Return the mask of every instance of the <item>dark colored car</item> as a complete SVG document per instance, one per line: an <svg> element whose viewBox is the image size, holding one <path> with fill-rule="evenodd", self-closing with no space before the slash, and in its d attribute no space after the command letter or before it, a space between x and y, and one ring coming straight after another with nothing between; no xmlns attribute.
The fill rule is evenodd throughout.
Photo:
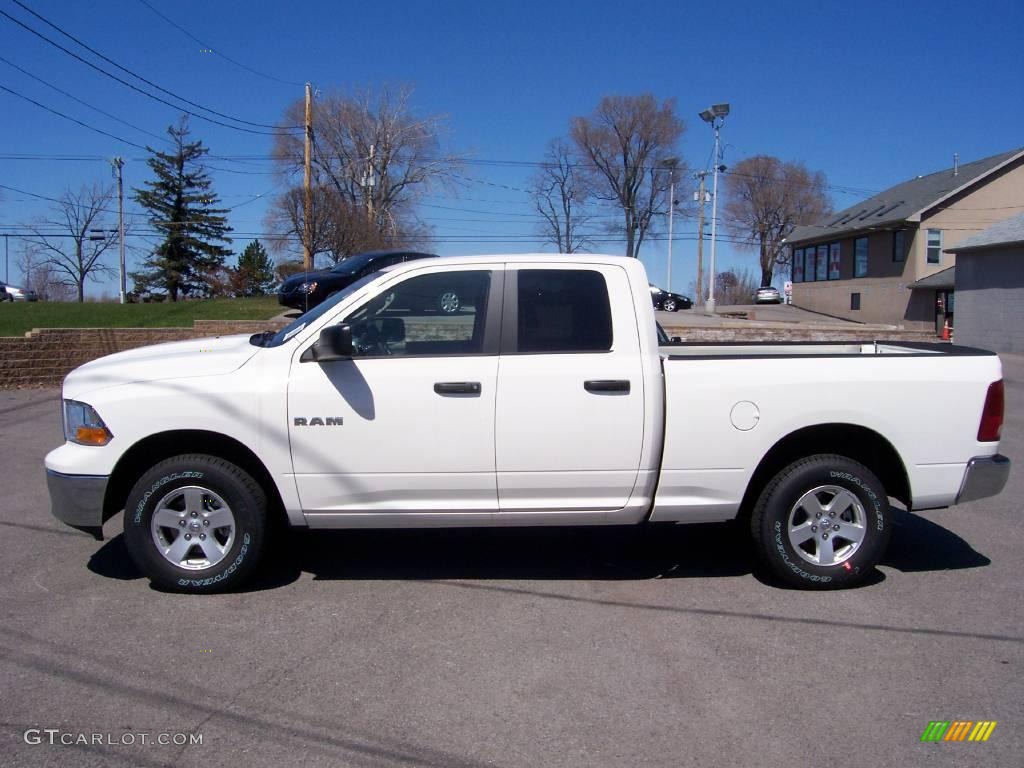
<svg viewBox="0 0 1024 768"><path fill-rule="evenodd" d="M691 309L693 305L693 300L686 296L665 291L650 283L650 288L653 305L656 310L674 312L680 309Z"/></svg>
<svg viewBox="0 0 1024 768"><path fill-rule="evenodd" d="M281 284L278 293L279 304L303 311L313 308L333 294L365 276L391 265L422 258L436 258L435 254L396 250L383 250L362 253L344 259L329 270L299 273L288 278ZM446 298L439 310L448 313L458 312L458 296Z"/></svg>

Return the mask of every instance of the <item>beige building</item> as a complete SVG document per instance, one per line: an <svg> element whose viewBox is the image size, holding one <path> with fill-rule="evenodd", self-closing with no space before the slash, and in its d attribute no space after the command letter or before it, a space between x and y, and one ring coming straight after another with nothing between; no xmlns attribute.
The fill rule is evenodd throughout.
<svg viewBox="0 0 1024 768"><path fill-rule="evenodd" d="M952 277L955 271L934 280L927 279L954 266L957 243L1016 213L1024 213L1024 149L1018 149L906 181L810 226L798 227L787 240L792 260L792 304L829 315L875 323L886 323L919 330L934 327L939 333L946 321L953 325L955 305Z"/></svg>

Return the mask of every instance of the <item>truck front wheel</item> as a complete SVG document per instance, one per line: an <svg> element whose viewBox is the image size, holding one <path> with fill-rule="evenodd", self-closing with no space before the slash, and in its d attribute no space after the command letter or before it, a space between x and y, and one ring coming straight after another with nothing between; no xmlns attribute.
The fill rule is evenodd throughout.
<svg viewBox="0 0 1024 768"><path fill-rule="evenodd" d="M239 585L256 566L264 548L267 501L264 491L248 473L230 462L209 455L189 454L174 457L158 463L137 482L129 495L124 514L124 531L126 545L134 562L155 585L178 592L199 593L224 591Z"/></svg>
<svg viewBox="0 0 1024 768"><path fill-rule="evenodd" d="M759 556L774 574L789 584L808 589L823 589L853 586L864 581L884 555L891 533L888 500L883 486L874 474L860 463L839 455L821 454L802 459L787 466L768 483L758 499L751 518L752 531Z"/></svg>

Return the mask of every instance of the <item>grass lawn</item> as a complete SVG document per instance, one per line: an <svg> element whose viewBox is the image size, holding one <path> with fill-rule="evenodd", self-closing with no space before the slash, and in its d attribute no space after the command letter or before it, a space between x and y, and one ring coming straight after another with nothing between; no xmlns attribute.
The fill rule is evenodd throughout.
<svg viewBox="0 0 1024 768"><path fill-rule="evenodd" d="M33 302L0 302L0 336L20 336L34 328L60 328L83 327L108 328L133 327L191 327L195 319L223 320L266 320L279 314L285 309L278 304L276 295L250 298L197 300L144 304Z"/></svg>

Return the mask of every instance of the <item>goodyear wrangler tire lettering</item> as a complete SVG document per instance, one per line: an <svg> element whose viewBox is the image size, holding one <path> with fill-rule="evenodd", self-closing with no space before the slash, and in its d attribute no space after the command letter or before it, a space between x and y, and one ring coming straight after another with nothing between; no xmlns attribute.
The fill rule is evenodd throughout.
<svg viewBox="0 0 1024 768"><path fill-rule="evenodd" d="M265 492L249 474L231 462L206 454L186 454L173 457L159 463L142 476L131 491L126 508L134 511L130 517L126 512L124 526L125 543L135 564L156 585L169 590L193 593L224 591L240 585L259 563L265 544L267 502Z"/></svg>
<svg viewBox="0 0 1024 768"><path fill-rule="evenodd" d="M751 516L751 530L760 559L777 578L791 585L809 589L832 588L854 586L864 581L884 555L891 533L888 522L888 497L882 484L868 468L849 458L833 454L818 454L797 461L784 468L770 480L760 494Z"/></svg>

